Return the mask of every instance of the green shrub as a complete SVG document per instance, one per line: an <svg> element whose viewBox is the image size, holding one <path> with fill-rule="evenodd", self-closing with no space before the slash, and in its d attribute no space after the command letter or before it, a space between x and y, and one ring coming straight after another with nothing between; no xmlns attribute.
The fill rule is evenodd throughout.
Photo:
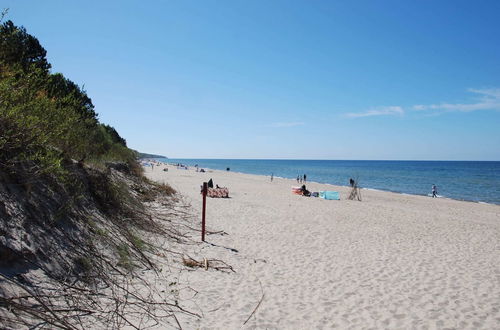
<svg viewBox="0 0 500 330"><path fill-rule="evenodd" d="M16 164L25 161L34 163L36 167L35 174L50 174L63 179L65 172L62 163L71 161L102 163L106 161L121 161L133 164L134 172L140 175L135 159L135 152L127 148L126 142L113 127L99 123L91 100L83 89L60 73L50 74L50 65L46 59L46 52L35 37L28 34L24 28L15 26L10 20L0 26L0 168L15 170Z"/></svg>

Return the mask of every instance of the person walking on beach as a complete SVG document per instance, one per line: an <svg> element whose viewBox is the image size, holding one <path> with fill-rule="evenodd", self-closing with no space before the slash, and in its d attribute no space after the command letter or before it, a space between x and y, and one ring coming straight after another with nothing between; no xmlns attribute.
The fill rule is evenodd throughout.
<svg viewBox="0 0 500 330"><path fill-rule="evenodd" d="M437 188L435 184L433 184L432 187L432 197L435 198L437 197Z"/></svg>
<svg viewBox="0 0 500 330"><path fill-rule="evenodd" d="M270 179L272 183L273 180L273 173L271 173L271 178Z"/></svg>
<svg viewBox="0 0 500 330"><path fill-rule="evenodd" d="M299 174L297 177L297 183L299 183Z"/></svg>
<svg viewBox="0 0 500 330"><path fill-rule="evenodd" d="M306 183L306 174L304 174L303 177L303 183Z"/></svg>

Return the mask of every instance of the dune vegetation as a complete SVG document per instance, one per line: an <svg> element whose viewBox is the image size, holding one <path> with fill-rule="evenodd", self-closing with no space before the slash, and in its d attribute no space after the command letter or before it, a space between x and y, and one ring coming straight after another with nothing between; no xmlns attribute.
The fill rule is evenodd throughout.
<svg viewBox="0 0 500 330"><path fill-rule="evenodd" d="M4 21L0 27L0 309L1 327L20 327L81 328L88 324L111 328L124 326L139 327L166 322L178 326L177 313L191 314L180 306L175 295L175 281L171 281L153 259L167 256L155 237L160 236L180 244L189 237L177 228L179 201L171 187L152 183L143 177L142 170L136 159L136 152L128 148L126 142L113 127L100 122L91 99L84 89L60 73L53 73L46 57L46 51L35 37L11 21ZM170 290L164 291L153 284L162 281L170 283ZM149 276L136 276L139 269L151 272Z"/></svg>

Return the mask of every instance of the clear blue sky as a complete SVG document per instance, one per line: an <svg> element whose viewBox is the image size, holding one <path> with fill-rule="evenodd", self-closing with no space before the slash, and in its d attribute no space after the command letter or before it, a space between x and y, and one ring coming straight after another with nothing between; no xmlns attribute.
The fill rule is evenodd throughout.
<svg viewBox="0 0 500 330"><path fill-rule="evenodd" d="M59 72L85 88L92 99L101 121L115 127L132 148L145 152L158 153L174 158L390 159L467 160L500 160L500 1L239 1L54 1L0 0L0 8L10 8L8 18L38 38L47 51L54 72Z"/></svg>

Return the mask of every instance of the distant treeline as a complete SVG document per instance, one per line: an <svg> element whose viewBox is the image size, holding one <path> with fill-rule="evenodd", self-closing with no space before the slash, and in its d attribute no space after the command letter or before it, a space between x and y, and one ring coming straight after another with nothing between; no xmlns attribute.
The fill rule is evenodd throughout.
<svg viewBox="0 0 500 330"><path fill-rule="evenodd" d="M0 25L0 169L14 168L21 162L28 162L34 165L38 171L55 173L63 169L62 162L73 159L82 163L112 160L125 161L135 161L136 153L127 147L126 142L113 127L99 122L98 117L91 99L83 88L67 78L61 73L51 73L51 66L46 57L46 51L35 37L27 33L25 27L19 27L9 20Z"/></svg>
<svg viewBox="0 0 500 330"><path fill-rule="evenodd" d="M145 153L137 152L137 157L141 159L148 158L169 158L167 157L162 155L158 155Z"/></svg>

